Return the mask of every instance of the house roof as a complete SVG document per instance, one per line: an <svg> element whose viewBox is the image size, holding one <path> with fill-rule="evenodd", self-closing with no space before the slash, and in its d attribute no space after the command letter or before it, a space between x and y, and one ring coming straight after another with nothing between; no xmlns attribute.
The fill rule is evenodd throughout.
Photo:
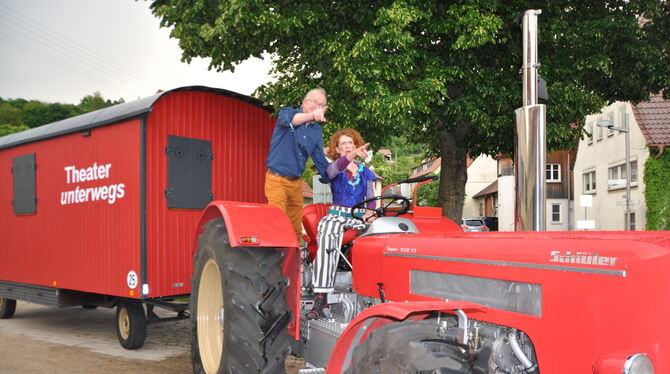
<svg viewBox="0 0 670 374"><path fill-rule="evenodd" d="M496 180L476 194L472 197L475 198L480 197L492 194L498 192L498 181L496 178Z"/></svg>
<svg viewBox="0 0 670 374"><path fill-rule="evenodd" d="M378 152L390 157L392 154L392 152L388 149L379 149Z"/></svg>
<svg viewBox="0 0 670 374"><path fill-rule="evenodd" d="M434 172L441 164L441 158L436 158L422 163L421 165L428 164L428 168L426 170L422 170L410 176L409 178L413 178L425 175Z"/></svg>
<svg viewBox="0 0 670 374"><path fill-rule="evenodd" d="M649 101L636 104L632 106L635 118L644 136L646 141L649 146L666 146L670 145L670 100L664 100L661 94L651 96Z"/></svg>

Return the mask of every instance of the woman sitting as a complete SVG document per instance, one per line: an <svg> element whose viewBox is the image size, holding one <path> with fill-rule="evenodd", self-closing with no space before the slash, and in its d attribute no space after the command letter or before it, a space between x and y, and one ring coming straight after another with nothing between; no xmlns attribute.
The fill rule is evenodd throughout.
<svg viewBox="0 0 670 374"><path fill-rule="evenodd" d="M360 229L364 227L363 221L352 217L355 215L369 222L373 217L373 211L362 209L353 213L351 207L366 199L374 196L374 189L373 182L377 179L372 171L355 158L365 159L367 155L367 146L359 132L349 127L336 132L331 138L326 155L332 160L327 169L332 195L333 204L329 209L329 213L320 220L317 230L317 240L318 248L313 265L312 282L315 298L313 308L307 313L307 319L317 319L325 316L323 309L327 306L327 294L334 291L335 276L337 268L344 231L349 228L355 228ZM374 202L367 208L374 209Z"/></svg>

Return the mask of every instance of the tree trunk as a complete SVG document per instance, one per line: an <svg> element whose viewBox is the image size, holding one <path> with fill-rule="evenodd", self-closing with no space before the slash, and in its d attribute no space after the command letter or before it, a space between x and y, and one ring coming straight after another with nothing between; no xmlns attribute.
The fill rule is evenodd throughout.
<svg viewBox="0 0 670 374"><path fill-rule="evenodd" d="M442 215L451 219L458 224L460 224L462 216L465 194L465 187L467 180L467 150L463 147L459 147L470 125L462 121L453 133L444 130L440 135L440 145L441 163L440 180L438 202L442 209Z"/></svg>

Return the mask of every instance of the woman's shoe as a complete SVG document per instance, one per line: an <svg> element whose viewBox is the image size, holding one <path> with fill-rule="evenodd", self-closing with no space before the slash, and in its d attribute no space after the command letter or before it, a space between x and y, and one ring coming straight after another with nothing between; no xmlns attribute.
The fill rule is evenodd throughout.
<svg viewBox="0 0 670 374"><path fill-rule="evenodd" d="M325 313L323 309L328 307L327 300L327 293L316 293L313 306L311 310L306 314L306 320L312 320L326 317Z"/></svg>

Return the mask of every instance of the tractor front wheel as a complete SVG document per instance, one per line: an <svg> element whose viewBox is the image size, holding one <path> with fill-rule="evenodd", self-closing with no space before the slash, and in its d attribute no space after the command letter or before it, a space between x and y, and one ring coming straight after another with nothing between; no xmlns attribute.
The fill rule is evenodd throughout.
<svg viewBox="0 0 670 374"><path fill-rule="evenodd" d="M192 278L191 313L192 346L191 351L194 373L201 374L232 373L285 373L284 361L290 350L287 332L287 326L291 316L285 300L285 290L287 283L281 272L283 255L273 248L249 247L231 247L223 219L214 219L206 224L199 238L198 251L194 258L194 270Z"/></svg>
<svg viewBox="0 0 670 374"><path fill-rule="evenodd" d="M0 319L8 319L12 317L14 315L16 307L16 300L12 299L2 298L0 298Z"/></svg>
<svg viewBox="0 0 670 374"><path fill-rule="evenodd" d="M417 322L408 320L401 322L393 323L379 328L371 332L368 338L354 349L351 365L344 373L351 374L393 373L399 374L420 373L434 373L467 374L472 373L472 364L466 353L466 350L452 339L447 339L437 335L437 323L425 320Z"/></svg>

